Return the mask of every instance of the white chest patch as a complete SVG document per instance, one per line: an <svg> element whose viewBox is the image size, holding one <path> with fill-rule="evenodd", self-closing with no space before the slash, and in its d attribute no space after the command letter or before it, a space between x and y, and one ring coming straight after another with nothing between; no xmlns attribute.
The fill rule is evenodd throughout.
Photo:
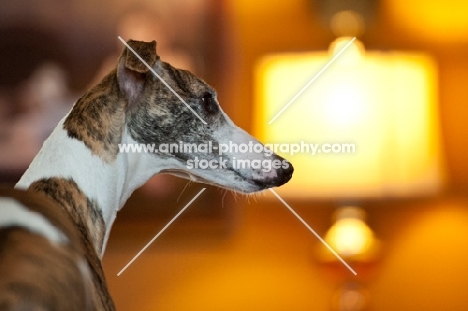
<svg viewBox="0 0 468 311"><path fill-rule="evenodd" d="M32 232L43 236L52 242L59 243L68 243L67 237L47 220L44 216L36 212L33 212L29 210L22 204L11 198L2 197L0 200L0 228L2 227L17 226L22 227Z"/></svg>

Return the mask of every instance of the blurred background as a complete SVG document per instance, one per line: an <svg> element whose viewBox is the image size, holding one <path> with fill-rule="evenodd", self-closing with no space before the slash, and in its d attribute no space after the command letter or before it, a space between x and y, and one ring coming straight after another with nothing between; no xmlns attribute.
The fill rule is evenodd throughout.
<svg viewBox="0 0 468 311"><path fill-rule="evenodd" d="M104 259L104 267L117 310L467 310L468 263L468 146L466 137L468 130L468 6L465 1L341 0L171 0L132 1L19 0L0 2L0 182L16 183L52 129L73 104L75 100L113 68L123 47L117 37L156 41L159 56L176 67L189 69L217 89L222 107L237 124L264 140L288 143L356 143L354 154L285 155L296 167L292 182L276 191L357 271L355 277L272 195L242 196L211 187L118 278L117 274L148 241L203 187L169 176L155 176L132 196L115 223ZM343 62L336 61L271 125L266 124L354 35L359 39L342 54Z"/></svg>

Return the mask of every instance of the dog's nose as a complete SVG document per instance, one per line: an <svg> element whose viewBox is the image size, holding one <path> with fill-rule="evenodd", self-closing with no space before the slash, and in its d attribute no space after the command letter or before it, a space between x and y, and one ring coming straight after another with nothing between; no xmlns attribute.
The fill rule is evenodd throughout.
<svg viewBox="0 0 468 311"><path fill-rule="evenodd" d="M281 185L287 183L292 177L294 170L294 169L291 163L287 161L288 165L286 168L282 168L280 172L278 172L278 177L280 184Z"/></svg>
<svg viewBox="0 0 468 311"><path fill-rule="evenodd" d="M287 162L283 162L283 167L270 172L276 176L266 176L263 178L255 180L253 180L255 183L259 185L264 189L272 187L278 187L288 182L292 177L294 169L292 165L289 161L285 161ZM278 158L282 159L284 161L286 160L278 156ZM287 166L285 165L284 164L287 164Z"/></svg>

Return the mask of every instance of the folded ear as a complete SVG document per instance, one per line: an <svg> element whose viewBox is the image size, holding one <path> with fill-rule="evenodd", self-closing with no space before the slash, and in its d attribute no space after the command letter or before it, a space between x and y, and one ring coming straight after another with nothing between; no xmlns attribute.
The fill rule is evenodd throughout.
<svg viewBox="0 0 468 311"><path fill-rule="evenodd" d="M149 42L145 42L130 40L126 43L134 50L132 51L129 49L127 47L124 52L125 56L125 67L136 72L145 73L149 71L149 68L137 57L139 56L150 66L152 67L159 57L156 53L156 41ZM134 52L136 52L137 56Z"/></svg>
<svg viewBox="0 0 468 311"><path fill-rule="evenodd" d="M126 47L119 60L117 71L117 77L120 89L128 101L130 105L136 102L138 98L143 92L145 84L146 74L151 70L139 59L141 58L152 68L159 58L156 52L156 41L148 42L129 40L127 43L133 51Z"/></svg>

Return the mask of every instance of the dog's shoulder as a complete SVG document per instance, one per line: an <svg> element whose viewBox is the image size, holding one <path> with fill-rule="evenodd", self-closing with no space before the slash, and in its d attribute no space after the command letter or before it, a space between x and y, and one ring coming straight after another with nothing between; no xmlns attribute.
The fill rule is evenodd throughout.
<svg viewBox="0 0 468 311"><path fill-rule="evenodd" d="M18 310L40 307L45 310L87 310L93 297L88 288L92 281L90 275L82 249L78 234L70 219L56 202L39 193L0 186L0 276L0 310Z"/></svg>
<svg viewBox="0 0 468 311"><path fill-rule="evenodd" d="M43 194L38 192L26 190L21 190L2 185L0 188L0 215L7 213L6 209L9 205L9 214L11 215L12 209L23 212L17 212L18 216L13 219L13 216L10 217L13 225L17 221L15 226L22 227L28 227L28 221L32 219L25 219L24 222L16 219L22 215L36 215L49 223L52 227L56 228L57 232L60 236L56 238L75 248L79 246L79 237L73 224L70 218L57 203L57 202ZM3 227L8 226L5 216L3 218ZM34 225L29 225L32 230ZM2 222L0 222L0 226L2 226ZM6 201L10 204L5 204Z"/></svg>

